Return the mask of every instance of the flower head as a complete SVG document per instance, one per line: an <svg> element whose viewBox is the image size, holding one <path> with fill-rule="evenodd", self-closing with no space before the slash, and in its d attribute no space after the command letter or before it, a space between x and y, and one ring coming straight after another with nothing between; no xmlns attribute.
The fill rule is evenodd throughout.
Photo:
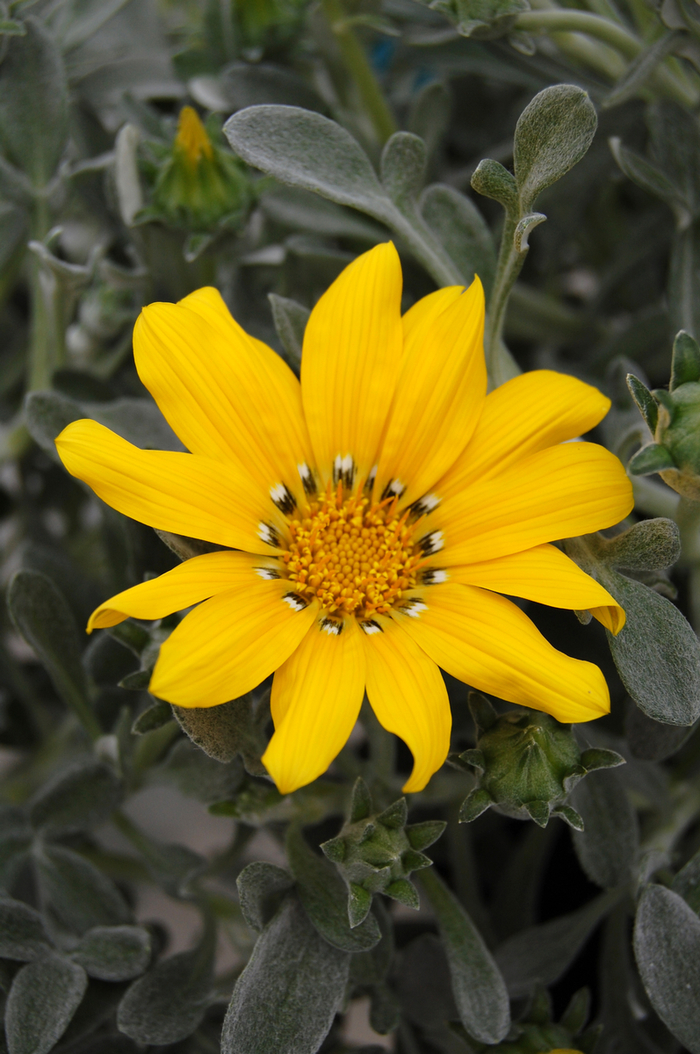
<svg viewBox="0 0 700 1054"><path fill-rule="evenodd" d="M180 112L176 136L171 148L164 158L153 189L153 204L141 214L143 219L160 218L171 225L194 230L207 230L225 221L235 225L244 215L251 202L251 189L240 161L227 149L222 149L213 142L195 110L186 105Z"/></svg>
<svg viewBox="0 0 700 1054"><path fill-rule="evenodd" d="M73 422L56 440L64 465L114 508L149 525L228 548L192 559L103 603L91 616L89 628L112 626L129 616L151 620L196 604L164 643L150 683L152 694L183 707L214 706L245 693L274 672L271 703L275 732L263 759L282 793L304 785L323 773L351 734L365 692L383 727L401 736L412 750L415 766L404 790L419 791L447 756L451 725L449 702L439 667L485 692L549 713L566 722L590 720L607 712L610 698L601 670L552 648L518 606L498 592L571 609L588 609L614 633L622 627L625 615L611 596L549 542L613 525L632 510L631 488L620 462L600 445L569 441L596 425L610 405L597 390L573 378L543 370L519 376L488 395L482 342L484 307L481 284L440 289L400 316L401 270L395 247L387 242L355 259L317 302L306 327L300 383L276 353L238 327L214 288L199 289L178 304L150 304L137 321L134 337L136 369L189 453L140 450L92 420Z"/></svg>

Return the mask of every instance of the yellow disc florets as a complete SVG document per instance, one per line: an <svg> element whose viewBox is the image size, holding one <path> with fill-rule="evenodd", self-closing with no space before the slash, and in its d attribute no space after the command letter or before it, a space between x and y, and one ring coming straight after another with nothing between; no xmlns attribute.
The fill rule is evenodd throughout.
<svg viewBox="0 0 700 1054"><path fill-rule="evenodd" d="M340 484L335 492L329 488L325 496L312 503L302 518L289 518L290 540L289 550L283 554L290 580L295 583L295 592L309 600L316 598L328 614L353 614L361 620L371 619L374 614L386 614L405 592L416 585L418 570L425 558L413 537L415 527L409 524L409 510L399 515L395 497L374 504L360 492L346 498Z"/></svg>

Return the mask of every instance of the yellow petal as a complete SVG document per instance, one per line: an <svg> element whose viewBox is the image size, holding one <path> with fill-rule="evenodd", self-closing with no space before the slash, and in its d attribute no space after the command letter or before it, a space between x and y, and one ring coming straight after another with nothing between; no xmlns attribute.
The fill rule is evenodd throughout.
<svg viewBox="0 0 700 1054"><path fill-rule="evenodd" d="M370 634L362 633L367 667L367 693L371 706L383 727L402 738L413 754L414 766L411 776L402 789L405 793L422 790L430 778L443 764L449 749L451 726L451 711L445 684L437 666L403 629L400 625L391 619L377 616L372 621Z"/></svg>
<svg viewBox="0 0 700 1054"><path fill-rule="evenodd" d="M573 377L547 370L539 370L525 373L506 382L488 395L475 433L465 451L439 484L439 493L445 498L460 492L473 481L487 478L501 472L513 462L549 447L582 435L599 423L610 407L610 400L595 388Z"/></svg>
<svg viewBox="0 0 700 1054"><path fill-rule="evenodd" d="M284 361L262 342L249 337L233 319L219 293L213 288L200 289L178 304L156 303L144 308L134 330L134 356L139 375L174 430L192 453L227 461L241 461L266 492L279 483L285 483L299 499L302 491L298 466L311 460L311 447L303 417L299 382Z"/></svg>
<svg viewBox="0 0 700 1054"><path fill-rule="evenodd" d="M69 424L55 441L58 453L69 473L87 483L101 499L120 512L149 526L230 547L261 553L278 551L277 547L264 540L275 541L271 532L285 533L284 521L270 500L237 464L221 462L187 453L141 450L93 420L84 419Z"/></svg>
<svg viewBox="0 0 700 1054"><path fill-rule="evenodd" d="M403 341L400 307L402 278L398 255L392 243L384 243L358 257L341 273L314 307L305 330L301 372L303 405L316 459L324 484L331 478L336 459L339 469L344 459L352 458L356 477L364 480L376 462L380 440L395 388L402 353ZM342 471L348 472L350 462L346 460Z"/></svg>
<svg viewBox="0 0 700 1054"><path fill-rule="evenodd" d="M437 290L417 300L402 317L402 324L404 339L404 355L415 344L422 345L430 333L432 327L437 318L452 304L464 293L464 286L449 286Z"/></svg>
<svg viewBox="0 0 700 1054"><path fill-rule="evenodd" d="M354 618L345 619L341 633L332 632L334 624L321 617L310 629L297 649L277 671L273 681L271 704L275 732L262 759L281 793L286 794L313 781L326 770L345 744L358 717L365 687L365 660L359 628Z"/></svg>
<svg viewBox="0 0 700 1054"><path fill-rule="evenodd" d="M87 629L104 628L116 625L129 617L145 620L158 619L191 606L219 593L239 586L242 572L250 573L251 557L241 552L223 551L198 556L188 560L156 578L139 584L114 596L99 606L90 617ZM276 561L260 557L253 560L260 577L273 579L277 574Z"/></svg>
<svg viewBox="0 0 700 1054"><path fill-rule="evenodd" d="M374 493L383 494L386 488L401 494L402 502L410 503L427 493L454 462L469 440L478 422L486 393L486 372L483 348L484 298L480 280L476 277L470 288L455 299L423 329L423 325L411 326L380 457ZM426 324L429 317L426 312L421 321Z"/></svg>
<svg viewBox="0 0 700 1054"><path fill-rule="evenodd" d="M517 462L498 476L474 483L463 492L448 499L426 518L426 533L440 531L444 534L440 563L445 566L469 564L524 550L545 542L576 536L614 525L628 515L633 506L632 486L618 458L602 447L592 443L572 442L549 448Z"/></svg>
<svg viewBox="0 0 700 1054"><path fill-rule="evenodd" d="M183 707L211 707L241 696L255 687L286 661L308 631L316 616L317 603L302 607L303 601L291 591L288 580L264 580L256 571L257 559L241 553L237 568L230 576L237 584L203 602L187 615L162 645L149 688L151 694Z"/></svg>
<svg viewBox="0 0 700 1054"><path fill-rule="evenodd" d="M395 616L424 651L445 671L476 688L511 702L549 713L561 722L584 722L601 716L610 710L609 692L603 675L596 665L569 657L553 648L521 610L505 598L485 590L450 582L427 588L405 604L405 612L397 611Z"/></svg>
<svg viewBox="0 0 700 1054"><path fill-rule="evenodd" d="M591 610L601 622L616 635L625 624L625 612L611 595L594 579L583 571L568 557L554 546L546 544L495 559L449 569L446 573L450 581L475 586L561 608L584 611Z"/></svg>

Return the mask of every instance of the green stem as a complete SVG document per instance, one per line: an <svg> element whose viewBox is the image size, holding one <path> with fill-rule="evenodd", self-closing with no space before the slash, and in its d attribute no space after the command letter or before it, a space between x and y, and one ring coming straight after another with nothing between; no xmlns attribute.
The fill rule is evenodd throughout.
<svg viewBox="0 0 700 1054"><path fill-rule="evenodd" d="M514 246L514 236L517 224L515 217L506 212L500 247L495 280L490 302L484 338L485 354L490 387L496 387L521 372L503 342L502 337L506 308L511 290L523 266L527 251L518 253Z"/></svg>
<svg viewBox="0 0 700 1054"><path fill-rule="evenodd" d="M340 0L321 0L322 9L336 39L345 64L354 81L379 141L383 145L397 129L396 124L363 48L354 32Z"/></svg>
<svg viewBox="0 0 700 1054"><path fill-rule="evenodd" d="M29 391L39 390L48 387L53 370L51 342L51 329L42 263L36 255L32 254L29 263L30 268L31 310L30 339L27 385ZM31 236L33 240L43 241L49 229L50 220L48 204L44 197L36 197L31 226Z"/></svg>
<svg viewBox="0 0 700 1054"><path fill-rule="evenodd" d="M599 15L584 11L569 9L549 9L522 12L518 17L514 27L527 32L566 33L583 33L610 46L631 62L645 50L645 44L628 29ZM698 90L682 81L665 66L659 66L650 79L658 91L673 98L683 106L694 107L698 102Z"/></svg>

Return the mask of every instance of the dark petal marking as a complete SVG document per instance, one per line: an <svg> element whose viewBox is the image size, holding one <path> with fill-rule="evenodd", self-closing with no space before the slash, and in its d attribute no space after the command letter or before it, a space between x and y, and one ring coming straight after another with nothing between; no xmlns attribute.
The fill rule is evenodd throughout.
<svg viewBox="0 0 700 1054"><path fill-rule="evenodd" d="M331 635L339 636L343 629L343 622L334 620L329 618L323 618L320 622L320 629Z"/></svg>
<svg viewBox="0 0 700 1054"><path fill-rule="evenodd" d="M287 603L294 611L302 611L308 606L308 602L303 597L298 594L290 591L283 596L283 601Z"/></svg>
<svg viewBox="0 0 700 1054"><path fill-rule="evenodd" d="M384 632L380 624L374 620L369 620L361 621L360 625L362 629L367 635L371 635Z"/></svg>
<svg viewBox="0 0 700 1054"><path fill-rule="evenodd" d="M284 483L280 483L270 488L270 495L274 503L280 511L286 515L290 515L296 507L296 501L293 495Z"/></svg>

